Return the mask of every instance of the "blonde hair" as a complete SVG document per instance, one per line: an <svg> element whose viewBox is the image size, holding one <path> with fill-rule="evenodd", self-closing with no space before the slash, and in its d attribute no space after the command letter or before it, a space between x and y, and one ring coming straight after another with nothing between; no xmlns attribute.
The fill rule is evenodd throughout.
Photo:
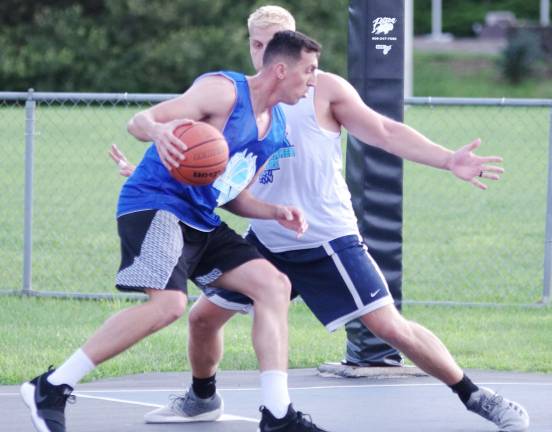
<svg viewBox="0 0 552 432"><path fill-rule="evenodd" d="M267 5L259 8L252 13L250 15L247 22L248 28L251 32L252 27L265 28L272 26L277 25L289 30L295 30L295 20L291 13L282 7L274 5Z"/></svg>

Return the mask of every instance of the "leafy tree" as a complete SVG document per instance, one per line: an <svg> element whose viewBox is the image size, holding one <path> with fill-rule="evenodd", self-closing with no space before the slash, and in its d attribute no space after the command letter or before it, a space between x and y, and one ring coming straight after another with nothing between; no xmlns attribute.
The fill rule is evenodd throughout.
<svg viewBox="0 0 552 432"><path fill-rule="evenodd" d="M0 5L0 81L5 90L23 91L31 87L41 91L152 92L180 92L189 86L194 78L203 72L220 69L234 69L252 73L247 44L246 18L251 11L268 2L252 0L79 0L1 0ZM346 76L348 0L276 0L272 3L287 7L295 16L298 29L321 42L323 46L320 68ZM487 10L513 10L519 18L538 18L538 3L519 0L466 0L462 2L443 2L443 16L444 30L459 35L470 35L473 22L482 21ZM430 32L431 0L414 0L416 33Z"/></svg>
<svg viewBox="0 0 552 432"><path fill-rule="evenodd" d="M231 69L252 72L248 53L246 19L250 12L263 3L250 0L237 2L226 0L183 0L169 2L165 0L90 0L82 1L70 0L22 1L4 0L0 5L0 40L2 44L0 78L6 89L22 91L32 87L39 91L156 92L179 92L187 88L195 77L208 70ZM279 3L295 12L300 30L322 41L325 49L321 65L329 70L345 74L347 4L346 0L332 1L305 0L300 2L289 1Z"/></svg>

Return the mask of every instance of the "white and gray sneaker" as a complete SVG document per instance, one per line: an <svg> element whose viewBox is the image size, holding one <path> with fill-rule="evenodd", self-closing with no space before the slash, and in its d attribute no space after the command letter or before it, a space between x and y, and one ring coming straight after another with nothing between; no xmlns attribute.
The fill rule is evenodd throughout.
<svg viewBox="0 0 552 432"><path fill-rule="evenodd" d="M506 399L499 395L491 389L484 387L479 387L478 391L472 393L466 405L469 410L492 422L499 427L499 431L510 432L523 432L528 430L530 421L528 413L522 406L515 402Z"/></svg>
<svg viewBox="0 0 552 432"><path fill-rule="evenodd" d="M168 405L159 408L145 414L144 419L146 423L175 423L190 422L215 421L222 415L224 406L223 401L218 391L211 398L203 399L199 398L191 387L183 394L170 396Z"/></svg>

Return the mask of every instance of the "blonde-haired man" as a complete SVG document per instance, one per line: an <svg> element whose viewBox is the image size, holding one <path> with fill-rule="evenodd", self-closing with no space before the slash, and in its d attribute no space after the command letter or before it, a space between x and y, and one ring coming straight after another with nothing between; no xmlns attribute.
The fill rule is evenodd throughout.
<svg viewBox="0 0 552 432"><path fill-rule="evenodd" d="M404 353L421 369L445 383L456 393L467 408L496 424L503 431L523 431L528 428L529 418L523 407L498 395L490 389L476 386L465 374L439 339L427 329L402 317L395 307L384 278L361 240L347 187L341 172L341 127L360 139L403 158L447 171L481 189L486 189L481 179L498 180L503 169L492 164L502 160L498 157L479 157L472 152L481 144L476 140L454 152L432 142L426 137L407 126L378 114L365 105L358 94L348 82L336 75L318 71L316 89L312 88L305 99L292 106L284 106L293 149L276 154L251 189L255 196L272 203L290 203L304 210L310 229L299 239L271 221L252 220L248 238L269 261L289 277L295 294L299 294L320 321L331 331L357 317L376 335ZM253 301L238 294L219 288L206 289L190 311L189 355L193 374L193 382L186 394L163 407L145 415L147 422L166 422L204 420L215 420L221 413L221 401L216 392L215 374L222 355L223 325L237 312L249 311ZM275 33L283 29L294 29L294 20L286 9L266 5L254 12L248 21L251 58L256 69L261 68L264 50ZM264 409L259 431L295 431L281 415L272 415ZM112 152L113 160L127 162L115 147Z"/></svg>
<svg viewBox="0 0 552 432"><path fill-rule="evenodd" d="M267 5L257 9L249 15L247 23L249 31L254 27L257 28L267 28L273 26L278 26L280 29L295 30L295 20L291 13L282 7L274 5Z"/></svg>

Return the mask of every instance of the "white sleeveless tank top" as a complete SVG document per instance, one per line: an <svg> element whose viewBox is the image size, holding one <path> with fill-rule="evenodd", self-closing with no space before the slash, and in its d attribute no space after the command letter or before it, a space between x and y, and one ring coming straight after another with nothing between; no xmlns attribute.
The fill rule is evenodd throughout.
<svg viewBox="0 0 552 432"><path fill-rule="evenodd" d="M307 232L298 240L294 232L283 227L275 221L255 219L251 221L251 227L263 245L273 252L279 252L317 247L333 239L351 234L360 236L351 201L351 196L342 173L342 162L341 133L324 130L318 124L315 113L314 100L315 89L311 87L306 98L301 99L296 105L281 105L286 116L291 151L275 153L265 170L270 170L271 176L261 175L251 187L252 193L259 199L276 204L292 205L302 210L309 225Z"/></svg>

